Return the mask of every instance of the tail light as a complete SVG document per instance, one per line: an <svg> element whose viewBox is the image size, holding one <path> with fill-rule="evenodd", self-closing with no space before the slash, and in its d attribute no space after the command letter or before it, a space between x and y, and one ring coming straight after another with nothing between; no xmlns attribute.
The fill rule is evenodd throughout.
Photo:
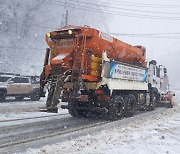
<svg viewBox="0 0 180 154"><path fill-rule="evenodd" d="M96 92L97 95L102 95L103 94L103 90L99 89L97 89Z"/></svg>

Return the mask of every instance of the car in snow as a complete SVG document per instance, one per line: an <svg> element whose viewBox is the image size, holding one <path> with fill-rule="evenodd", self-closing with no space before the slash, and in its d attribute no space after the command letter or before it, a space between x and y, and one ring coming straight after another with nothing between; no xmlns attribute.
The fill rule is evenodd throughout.
<svg viewBox="0 0 180 154"><path fill-rule="evenodd" d="M40 86L38 80L36 83L33 79L35 78L25 76L21 76L7 75L1 75L0 78L0 101L4 101L8 96L15 97L16 100L21 100L25 97L28 97L32 99L30 100L37 101L40 99Z"/></svg>

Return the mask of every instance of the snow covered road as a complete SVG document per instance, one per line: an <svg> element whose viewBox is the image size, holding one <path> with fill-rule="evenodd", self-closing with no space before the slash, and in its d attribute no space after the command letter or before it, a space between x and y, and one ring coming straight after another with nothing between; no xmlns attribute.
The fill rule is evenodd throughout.
<svg viewBox="0 0 180 154"><path fill-rule="evenodd" d="M47 154L54 153L80 153L84 154L85 153L89 154L94 153L101 153L106 154L113 153L144 153L164 153L179 154L180 152L180 104L180 91L176 91L176 95L175 100L176 105L173 109L159 108L156 111L140 114L134 117L128 118L121 120L113 122L110 124L99 127L97 127L96 131L90 130L85 130L84 134L82 130L80 133L76 133L76 135L72 135L74 138L65 141L62 137L56 138L57 143L51 142L51 140L47 141L47 145L43 147L37 143L36 148L29 148L26 152L27 154L36 153L49 153ZM4 109L4 114L1 114L1 120L9 120L18 118L22 117L45 116L48 114L46 113L38 113L37 109L44 106L44 101L42 100L39 102L18 102L10 103L14 105L1 104L3 106L6 111L6 113ZM23 103L27 103L31 110L31 112L27 112L25 107L20 107ZM17 110L13 110L13 105L18 109L19 105L19 112ZM8 125L14 125L18 123L9 122ZM26 122L20 121L24 124ZM9 107L9 109L6 108Z"/></svg>
<svg viewBox="0 0 180 154"><path fill-rule="evenodd" d="M176 96L175 100L176 106L172 109L168 109L157 114L151 115L151 116L135 120L133 122L117 127L106 130L101 131L90 135L82 136L78 138L72 140L43 147L39 149L30 149L26 152L27 154L38 153L58 153L56 154L63 153L80 153L85 154L83 153L91 154L95 153L102 154L120 154L118 153L125 154L129 153L134 154L150 154L154 153L157 154L161 153L172 154L180 154L180 104L179 106L180 100L180 91L176 91Z"/></svg>
<svg viewBox="0 0 180 154"><path fill-rule="evenodd" d="M147 117L142 120L136 120L133 122L114 128L102 131L98 133L93 134L80 137L79 138L57 144L46 146L42 148L38 149L29 149L27 152L28 154L35 153L77 153L83 153L81 154L88 153L86 154L97 153L109 154L111 153L115 154L124 153L124 154L131 153L140 153L145 154L143 153L150 154L155 153L160 154L158 153L163 153L180 154L180 117L179 113L180 109L169 109L166 113L164 112L151 117Z"/></svg>

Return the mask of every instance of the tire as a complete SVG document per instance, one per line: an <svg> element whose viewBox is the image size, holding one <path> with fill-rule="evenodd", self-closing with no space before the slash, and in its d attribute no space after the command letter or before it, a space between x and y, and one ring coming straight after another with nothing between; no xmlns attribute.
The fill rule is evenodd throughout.
<svg viewBox="0 0 180 154"><path fill-rule="evenodd" d="M109 109L109 119L112 120L116 120L120 119L124 116L125 106L125 102L123 97L122 96L114 95L111 101L110 100Z"/></svg>
<svg viewBox="0 0 180 154"><path fill-rule="evenodd" d="M79 117L75 114L77 113L73 110L75 109L68 109L69 114L73 117Z"/></svg>
<svg viewBox="0 0 180 154"><path fill-rule="evenodd" d="M137 106L137 102L136 97L132 94L128 94L125 98L125 116L128 117L133 116L135 113Z"/></svg>
<svg viewBox="0 0 180 154"><path fill-rule="evenodd" d="M155 110L157 101L156 94L152 92L151 95L150 99L150 103L148 107L148 110L151 111Z"/></svg>
<svg viewBox="0 0 180 154"><path fill-rule="evenodd" d="M77 109L74 107L78 107L78 102L68 102L68 105L72 107L71 109L68 109L69 114L73 117L83 118L87 118L88 116L88 111L86 110L81 109Z"/></svg>
<svg viewBox="0 0 180 154"><path fill-rule="evenodd" d="M69 114L73 117L78 117L78 116L75 111L75 109L73 109L73 107L76 105L71 102L68 102L68 105L72 107L72 108L72 109L68 109Z"/></svg>
<svg viewBox="0 0 180 154"><path fill-rule="evenodd" d="M40 99L40 95L39 94L35 94L31 96L31 100L34 101L39 101Z"/></svg>
<svg viewBox="0 0 180 154"><path fill-rule="evenodd" d="M40 99L40 90L39 89L35 89L32 93L31 96L31 100L34 101L39 101Z"/></svg>
<svg viewBox="0 0 180 154"><path fill-rule="evenodd" d="M14 98L18 101L24 100L22 99L25 97L20 96Z"/></svg>
<svg viewBox="0 0 180 154"><path fill-rule="evenodd" d="M169 108L173 108L173 105L170 101L167 106Z"/></svg>

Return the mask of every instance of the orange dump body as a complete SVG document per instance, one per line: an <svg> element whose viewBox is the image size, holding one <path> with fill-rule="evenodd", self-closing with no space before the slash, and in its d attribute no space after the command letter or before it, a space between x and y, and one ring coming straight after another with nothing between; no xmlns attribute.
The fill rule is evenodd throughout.
<svg viewBox="0 0 180 154"><path fill-rule="evenodd" d="M139 65L143 65L146 58L145 48L141 46L133 46L123 42L117 39L99 31L99 30L93 28L85 27L71 26L68 26L52 32L46 35L46 41L50 48L50 63L51 73L57 74L61 72L60 69L66 70L81 71L81 76L84 80L91 81L96 81L100 80L102 51L106 51L107 57L117 61L122 61L130 63Z"/></svg>

